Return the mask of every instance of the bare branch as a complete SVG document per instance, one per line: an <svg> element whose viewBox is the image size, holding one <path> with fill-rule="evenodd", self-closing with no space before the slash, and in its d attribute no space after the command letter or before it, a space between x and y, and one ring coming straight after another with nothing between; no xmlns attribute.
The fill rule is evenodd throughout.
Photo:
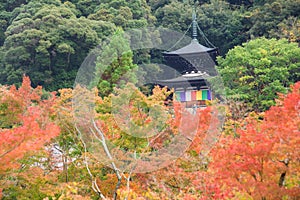
<svg viewBox="0 0 300 200"><path fill-rule="evenodd" d="M94 178L89 168L86 153L87 155L87 150L85 142L81 139L81 141L84 147L84 160L85 160L84 162L87 170L91 178L92 184L92 188L100 197L100 198L105 200L106 198L101 191L97 184L96 180L97 179L93 180ZM77 127L76 125L76 129L81 136L81 132Z"/></svg>
<svg viewBox="0 0 300 200"><path fill-rule="evenodd" d="M120 173L120 171L116 166L113 160L113 158L107 146L104 134L103 133L97 126L95 121L93 120L92 120L94 128L97 132L100 137L101 137L100 142L101 140L102 145L107 156L111 161L111 165L113 169L116 174L118 181L116 185L115 190L113 195L113 199L117 200L117 191L119 188L121 184L122 177ZM91 131L93 132L92 128Z"/></svg>

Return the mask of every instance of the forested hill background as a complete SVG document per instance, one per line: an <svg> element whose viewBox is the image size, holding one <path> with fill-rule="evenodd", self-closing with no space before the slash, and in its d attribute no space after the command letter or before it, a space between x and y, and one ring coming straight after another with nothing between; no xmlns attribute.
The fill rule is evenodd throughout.
<svg viewBox="0 0 300 200"><path fill-rule="evenodd" d="M151 26L163 27L185 32L191 22L192 2L187 0L74 0L67 1L52 0L9 0L0 2L0 84L21 84L23 74L29 75L34 86L41 85L48 90L52 91L61 88L72 87L78 68L90 50L111 34L121 27L125 30L132 28ZM196 1L198 20L200 26L210 41L220 48L220 52L223 57L233 47L258 37L275 38L285 38L290 42L300 43L299 25L300 0L201 0Z"/></svg>

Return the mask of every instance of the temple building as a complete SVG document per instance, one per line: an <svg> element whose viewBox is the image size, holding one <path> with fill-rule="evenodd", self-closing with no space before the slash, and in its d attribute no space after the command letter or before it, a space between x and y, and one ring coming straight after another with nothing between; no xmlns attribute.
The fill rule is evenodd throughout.
<svg viewBox="0 0 300 200"><path fill-rule="evenodd" d="M168 88L174 88L175 92L175 99L181 102L187 106L185 107L192 107L196 106L199 107L206 106L206 101L209 100L209 101L213 99L213 94L209 87L208 83L207 78L217 75L215 68L215 64L216 58L218 54L218 49L211 43L208 40L202 32L197 23L196 13L194 8L192 19L192 38L190 44L179 49L173 51L163 52L163 57L165 61L166 65L176 70L180 75L177 77L165 80L158 80L156 84L163 86L168 86ZM200 44L197 38L198 36L198 29L202 33L201 35L206 43L210 45L210 47L207 47Z"/></svg>

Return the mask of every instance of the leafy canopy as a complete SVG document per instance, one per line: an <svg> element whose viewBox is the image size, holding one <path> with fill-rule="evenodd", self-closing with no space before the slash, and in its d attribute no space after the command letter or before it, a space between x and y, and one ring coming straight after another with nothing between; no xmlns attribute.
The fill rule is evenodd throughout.
<svg viewBox="0 0 300 200"><path fill-rule="evenodd" d="M225 58L219 57L218 62L219 64L218 69L221 75L225 85L228 98L245 102L249 104L253 109L262 111L267 109L275 103L274 99L277 97L277 93L286 93L288 86L300 79L300 75L299 71L300 65L300 50L296 43L290 43L285 39L278 40L274 39L259 38L245 43L241 46L237 46L228 52Z"/></svg>
<svg viewBox="0 0 300 200"><path fill-rule="evenodd" d="M0 128L0 160L1 158L0 175L6 169L18 166L17 161L22 158L27 154L36 150L39 150L45 144L60 133L60 128L51 121L51 116L53 113L53 105L55 101L55 95L51 94L46 100L43 97L42 87L38 87L34 89L30 87L30 81L28 77L23 77L23 81L22 85L18 90L15 86L11 86L9 89L5 87L1 87L0 92L1 95L0 100L0 112L1 126L5 126L10 128Z"/></svg>

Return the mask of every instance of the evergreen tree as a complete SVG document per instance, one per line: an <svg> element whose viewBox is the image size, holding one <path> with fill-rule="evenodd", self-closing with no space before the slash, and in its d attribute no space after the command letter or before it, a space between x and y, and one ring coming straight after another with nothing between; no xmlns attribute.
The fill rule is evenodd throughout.
<svg viewBox="0 0 300 200"><path fill-rule="evenodd" d="M121 88L128 82L135 83L137 82L136 72L138 66L133 63L133 52L131 51L129 41L125 38L124 33L120 28L115 33L111 38L109 42L103 49L102 53L98 57L96 63L96 80L91 83L96 84L99 91L100 96L107 96L113 92L116 87Z"/></svg>

